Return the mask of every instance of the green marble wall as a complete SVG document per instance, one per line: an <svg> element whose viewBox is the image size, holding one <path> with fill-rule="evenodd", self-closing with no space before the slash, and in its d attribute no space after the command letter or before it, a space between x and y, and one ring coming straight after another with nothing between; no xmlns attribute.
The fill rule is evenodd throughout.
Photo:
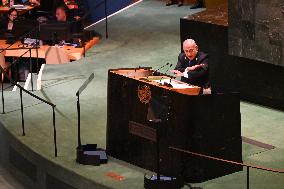
<svg viewBox="0 0 284 189"><path fill-rule="evenodd" d="M237 56L274 64L275 65L284 66L284 50L283 46L284 34L284 0L229 0L229 54Z"/></svg>

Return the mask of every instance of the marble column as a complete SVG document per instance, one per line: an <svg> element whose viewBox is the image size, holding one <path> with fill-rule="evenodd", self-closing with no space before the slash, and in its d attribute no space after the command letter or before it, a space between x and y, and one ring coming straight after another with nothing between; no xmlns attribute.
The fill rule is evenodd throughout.
<svg viewBox="0 0 284 189"><path fill-rule="evenodd" d="M284 0L229 0L229 54L273 64L275 65L284 66L284 49L283 45L284 35Z"/></svg>

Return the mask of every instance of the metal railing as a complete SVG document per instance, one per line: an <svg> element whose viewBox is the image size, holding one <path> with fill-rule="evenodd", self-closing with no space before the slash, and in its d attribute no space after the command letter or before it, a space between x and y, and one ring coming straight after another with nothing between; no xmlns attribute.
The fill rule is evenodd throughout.
<svg viewBox="0 0 284 189"><path fill-rule="evenodd" d="M171 146L169 146L169 149L172 150L184 153L189 154L193 156L197 156L203 158L212 160L217 161L223 162L229 164L237 165L248 168L247 169L247 175L246 173L247 179L247 189L249 189L249 183L250 179L249 178L249 174L250 168L266 171L270 172L279 173L284 173L284 170L280 170L269 168L264 167L260 166L251 165L251 164L242 163L224 159L211 156L190 151L178 148Z"/></svg>
<svg viewBox="0 0 284 189"><path fill-rule="evenodd" d="M2 73L11 83L13 85L17 86L20 90L20 100L21 114L22 132L22 136L26 136L25 129L24 111L23 104L23 92L44 103L52 107L53 126L53 130L54 150L55 157L57 157L57 144L55 114L55 109L56 105L36 95L25 89L12 79L7 76L6 69L8 69L13 65L19 62L19 59L29 52L30 54L30 67L32 90L33 91L32 65L31 56L31 51L32 49L36 49L37 59L37 64L38 62L38 46L34 47L23 47L25 46L18 48L9 48L14 44L10 44L9 46L4 49L0 49L0 53L1 53L7 50L11 50L28 49L24 53L15 60L5 69L1 66L0 65L0 69ZM1 82L2 94L2 114L5 114L5 109L4 90L3 85L4 81Z"/></svg>

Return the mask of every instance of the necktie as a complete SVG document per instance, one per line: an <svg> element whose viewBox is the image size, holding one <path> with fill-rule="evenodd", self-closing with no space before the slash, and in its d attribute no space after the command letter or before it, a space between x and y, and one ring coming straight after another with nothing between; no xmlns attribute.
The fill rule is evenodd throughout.
<svg viewBox="0 0 284 189"><path fill-rule="evenodd" d="M191 67L192 65L191 66L192 62L193 61L189 60L188 65L188 67Z"/></svg>

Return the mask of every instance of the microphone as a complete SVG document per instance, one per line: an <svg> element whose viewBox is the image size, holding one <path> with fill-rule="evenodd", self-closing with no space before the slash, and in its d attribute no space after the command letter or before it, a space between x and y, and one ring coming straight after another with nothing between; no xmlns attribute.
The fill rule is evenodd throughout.
<svg viewBox="0 0 284 189"><path fill-rule="evenodd" d="M166 63L166 64L153 71L151 75L153 76L153 75L163 68L169 65L171 63ZM145 78L140 78L140 80L149 81L148 79L150 75L149 75Z"/></svg>
<svg viewBox="0 0 284 189"><path fill-rule="evenodd" d="M154 71L152 74L153 75L163 68L169 65L171 63L166 63L166 64L162 66L155 70Z"/></svg>
<svg viewBox="0 0 284 189"><path fill-rule="evenodd" d="M168 68L165 73L167 73L169 70L173 65L174 64L170 64Z"/></svg>
<svg viewBox="0 0 284 189"><path fill-rule="evenodd" d="M171 76L170 80L170 84L171 84L171 80L177 78L175 76Z"/></svg>
<svg viewBox="0 0 284 189"><path fill-rule="evenodd" d="M164 84L162 85L172 88L174 86L171 84L171 80L174 78L177 78L175 76L171 76L170 79L169 84L168 82L164 82Z"/></svg>
<svg viewBox="0 0 284 189"><path fill-rule="evenodd" d="M173 65L174 64L170 64L168 68L165 72L166 74L169 70ZM163 75L160 80L160 83L162 81L163 77Z"/></svg>

